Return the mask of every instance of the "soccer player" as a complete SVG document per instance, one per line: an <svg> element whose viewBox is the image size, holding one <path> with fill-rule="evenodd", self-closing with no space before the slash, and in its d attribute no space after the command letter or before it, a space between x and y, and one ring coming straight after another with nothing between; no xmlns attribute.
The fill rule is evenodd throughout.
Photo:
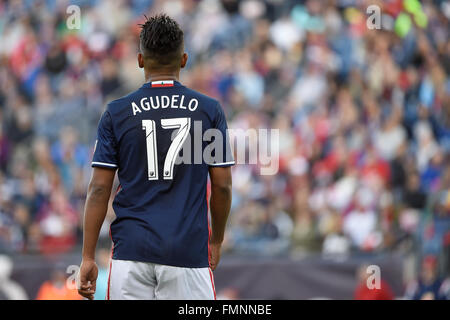
<svg viewBox="0 0 450 320"><path fill-rule="evenodd" d="M212 272L219 262L225 227L231 204L231 167L234 163L226 134L227 126L223 110L217 101L183 86L179 81L180 69L185 67L188 57L184 50L183 33L176 21L162 14L146 19L140 34L140 50L137 57L139 67L144 69L146 83L136 91L109 103L99 122L97 140L92 163L93 173L89 184L84 215L84 233L82 259L79 276L79 294L93 300L98 270L95 261L95 250L100 228L104 220L116 170L120 184L113 203L116 218L111 225L110 231L113 243L113 250L109 273L107 299L216 299ZM210 208L211 216L211 229L209 225L207 199L207 184L208 172L211 184Z"/></svg>

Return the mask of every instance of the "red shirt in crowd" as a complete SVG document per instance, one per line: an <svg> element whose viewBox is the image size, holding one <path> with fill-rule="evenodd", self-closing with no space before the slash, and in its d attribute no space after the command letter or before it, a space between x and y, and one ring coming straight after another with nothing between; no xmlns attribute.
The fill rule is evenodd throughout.
<svg viewBox="0 0 450 320"><path fill-rule="evenodd" d="M360 283L356 288L354 296L355 300L394 300L394 295L389 285L385 281L381 280L380 283L380 289L369 289L365 282Z"/></svg>

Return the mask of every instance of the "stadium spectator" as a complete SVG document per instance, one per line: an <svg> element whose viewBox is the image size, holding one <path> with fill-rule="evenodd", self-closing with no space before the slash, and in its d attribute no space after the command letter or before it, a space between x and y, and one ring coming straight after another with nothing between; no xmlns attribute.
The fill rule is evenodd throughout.
<svg viewBox="0 0 450 320"><path fill-rule="evenodd" d="M97 253L98 261L98 275L96 285L96 291L94 296L94 300L105 300L107 292L108 281L108 277L110 261L111 253L107 250L102 248L98 250L98 255Z"/></svg>
<svg viewBox="0 0 450 320"><path fill-rule="evenodd" d="M368 282L370 282L369 276L372 274L368 270L368 265L363 264L358 268L357 273L357 277L358 283L354 295L354 300L392 300L395 298L392 290L389 284L383 279L379 279L379 288L376 283L370 283L374 287L370 287Z"/></svg>
<svg viewBox="0 0 450 320"><path fill-rule="evenodd" d="M23 287L18 283L10 279L11 274L13 270L13 263L11 258L5 255L0 255L0 300L24 300L28 299L27 294Z"/></svg>
<svg viewBox="0 0 450 320"><path fill-rule="evenodd" d="M444 281L440 276L438 271L437 256L429 255L423 258L420 275L418 280L408 285L405 295L407 299L420 300L445 300L450 298L450 283L449 279Z"/></svg>
<svg viewBox="0 0 450 320"><path fill-rule="evenodd" d="M78 293L76 289L71 289L67 286L66 282L67 278L63 270L54 269L51 275L51 279L43 283L40 287L35 300L81 300L81 296Z"/></svg>

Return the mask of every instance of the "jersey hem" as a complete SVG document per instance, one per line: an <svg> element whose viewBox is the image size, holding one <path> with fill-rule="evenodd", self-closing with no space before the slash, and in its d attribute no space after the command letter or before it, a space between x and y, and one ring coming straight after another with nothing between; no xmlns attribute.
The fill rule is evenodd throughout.
<svg viewBox="0 0 450 320"><path fill-rule="evenodd" d="M120 257L112 257L112 260L118 260L129 261L138 262L153 263L168 266L178 267L185 268L205 268L210 267L209 263L198 265L180 264L178 263L165 261L157 259L142 259L138 258L138 259L134 258Z"/></svg>

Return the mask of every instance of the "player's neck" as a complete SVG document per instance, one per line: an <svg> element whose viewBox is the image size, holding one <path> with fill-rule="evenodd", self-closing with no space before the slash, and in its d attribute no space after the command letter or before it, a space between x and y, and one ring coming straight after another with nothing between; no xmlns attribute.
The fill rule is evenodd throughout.
<svg viewBox="0 0 450 320"><path fill-rule="evenodd" d="M155 81L168 80L172 80L179 81L179 75L180 71L163 71L145 70L145 81L148 82Z"/></svg>

